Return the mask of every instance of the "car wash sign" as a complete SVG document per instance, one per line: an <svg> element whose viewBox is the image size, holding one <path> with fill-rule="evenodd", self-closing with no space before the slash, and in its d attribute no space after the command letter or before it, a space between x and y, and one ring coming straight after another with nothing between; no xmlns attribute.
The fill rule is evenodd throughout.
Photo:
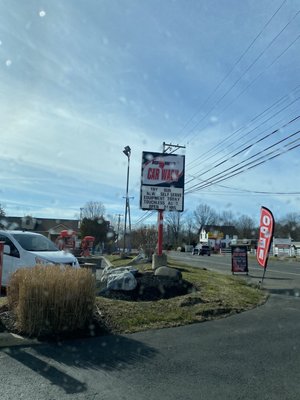
<svg viewBox="0 0 300 400"><path fill-rule="evenodd" d="M141 209L146 210L180 211L184 211L184 178L185 156L172 154L148 152L143 152L142 157L141 186L140 205Z"/></svg>

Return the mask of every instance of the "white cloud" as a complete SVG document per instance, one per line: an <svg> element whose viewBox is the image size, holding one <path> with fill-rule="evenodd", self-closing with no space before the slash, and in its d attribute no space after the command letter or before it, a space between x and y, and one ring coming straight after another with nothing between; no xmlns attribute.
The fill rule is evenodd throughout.
<svg viewBox="0 0 300 400"><path fill-rule="evenodd" d="M6 6L0 4L0 21L2 28L0 54L0 88L2 95L0 101L1 139L2 193L13 212L15 203L31 208L35 212L68 215L87 201L100 198L111 213L119 212L123 207L126 178L127 160L122 151L127 144L132 150L130 169L130 191L135 198L132 202L133 213L137 215L142 150L160 151L164 141L182 145L186 143L186 175L199 175L209 168L213 171L199 178L206 178L235 163L235 159L215 169L219 159L225 158L239 145L235 138L226 142L226 137L294 88L298 76L299 60L298 43L239 98L239 93L295 37L295 25L285 32L284 40L273 46L259 65L248 71L247 80L243 79L223 101L218 101L231 86L278 30L278 23L284 24L295 11L295 5L289 4L249 53L227 78L223 85L217 86L268 19L274 7L272 0L266 0L259 4L251 1L241 4L229 2L226 7L216 1L190 2L188 8L183 1L125 2L121 5L113 0L102 3L78 1L77 7L54 0L44 9L35 7L30 3L9 2ZM298 153L296 149L285 156L226 182L239 187L259 190L277 187L277 179L284 191L291 191L299 172ZM245 212L256 209L262 198L246 196L228 198L200 193L186 202L191 209L197 201L210 202L220 207L230 202L234 208L245 207ZM286 121L297 113L298 103L292 108L288 108L261 128L262 133L267 132L281 120ZM275 196L269 201L279 210L286 201L286 197ZM253 147L237 158L238 162L250 156L257 150ZM297 208L295 195L288 205ZM254 138L257 131L250 134L249 139ZM280 132L281 137L292 131Z"/></svg>

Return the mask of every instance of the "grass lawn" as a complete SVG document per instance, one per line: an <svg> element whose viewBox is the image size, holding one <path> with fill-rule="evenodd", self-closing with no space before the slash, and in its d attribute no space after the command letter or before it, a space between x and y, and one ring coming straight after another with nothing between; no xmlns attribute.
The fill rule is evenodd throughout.
<svg viewBox="0 0 300 400"><path fill-rule="evenodd" d="M97 297L97 305L102 315L108 330L114 333L128 333L151 329L179 326L208 320L237 313L251 309L265 302L267 295L258 288L247 284L242 277L224 275L203 269L190 267L185 264L169 261L167 265L181 270L183 279L193 284L196 290L192 293L182 296L156 301L130 301L114 300L101 297ZM109 256L109 260L115 266L130 265L130 259L121 259L117 256ZM151 264L142 264L137 267L142 271L151 269Z"/></svg>
<svg viewBox="0 0 300 400"><path fill-rule="evenodd" d="M191 283L194 289L191 293L173 298L154 301L131 301L110 299L98 296L96 300L97 310L97 322L105 328L105 333L129 333L152 329L171 327L201 322L234 314L254 308L266 301L267 295L257 287L248 285L243 277L224 275L203 269L191 267L182 263L169 261L168 265L181 271L183 279ZM132 259L122 259L118 256L109 256L109 261L115 266L132 265ZM141 272L152 271L151 263L136 265ZM4 295L0 300L0 307L7 303L7 299Z"/></svg>

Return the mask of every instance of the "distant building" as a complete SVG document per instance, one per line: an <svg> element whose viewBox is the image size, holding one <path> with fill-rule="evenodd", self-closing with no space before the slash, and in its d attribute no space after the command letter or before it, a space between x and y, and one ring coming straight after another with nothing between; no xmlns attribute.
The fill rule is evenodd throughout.
<svg viewBox="0 0 300 400"><path fill-rule="evenodd" d="M291 238L275 238L274 236L271 247L271 251L274 256L291 256L295 255L295 246L294 246Z"/></svg>
<svg viewBox="0 0 300 400"><path fill-rule="evenodd" d="M42 234L50 239L54 242L62 230L67 230L78 231L80 220L61 219L35 218L31 216L19 217L8 217L4 216L6 217L2 217L0 222L3 228L1 229L14 230L19 230L30 231Z"/></svg>
<svg viewBox="0 0 300 400"><path fill-rule="evenodd" d="M200 232L199 239L199 243L203 244L207 244L215 249L229 247L232 242L236 242L238 238L237 231L235 227L230 225L224 226L209 225L205 225Z"/></svg>

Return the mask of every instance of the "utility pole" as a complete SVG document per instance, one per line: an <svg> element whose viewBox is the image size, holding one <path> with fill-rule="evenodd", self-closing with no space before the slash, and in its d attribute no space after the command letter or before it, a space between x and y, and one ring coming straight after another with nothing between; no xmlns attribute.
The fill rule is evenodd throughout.
<svg viewBox="0 0 300 400"><path fill-rule="evenodd" d="M163 240L163 210L158 210L158 235L157 252L158 256L162 256ZM166 151L170 151L171 152L167 154L172 154L179 149L185 149L185 146L175 145L170 144L163 142L163 152L164 154L168 152Z"/></svg>
<svg viewBox="0 0 300 400"><path fill-rule="evenodd" d="M184 149L187 147L183 146L177 144L177 145L170 144L163 142L163 153L167 153L167 151L172 150L170 153L167 154L172 154L176 151L180 149ZM172 149L173 147L173 151Z"/></svg>

